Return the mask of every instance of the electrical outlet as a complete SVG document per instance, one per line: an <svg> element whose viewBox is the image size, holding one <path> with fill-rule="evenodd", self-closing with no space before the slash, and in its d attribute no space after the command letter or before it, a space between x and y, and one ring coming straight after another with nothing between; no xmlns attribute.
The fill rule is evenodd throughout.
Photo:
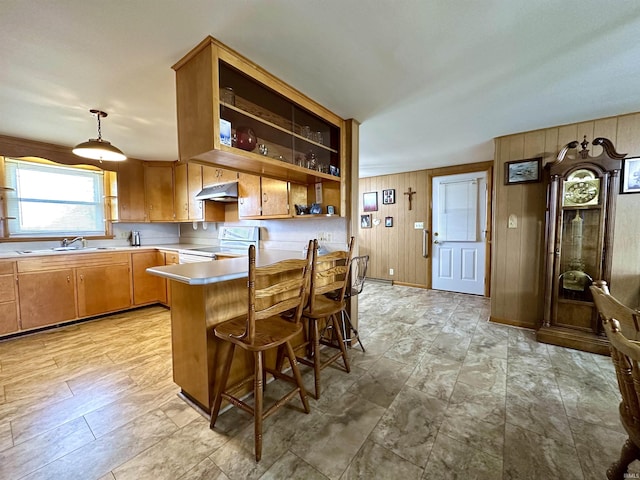
<svg viewBox="0 0 640 480"><path fill-rule="evenodd" d="M391 268L389 270L389 275L393 276L394 274L394 270L395 269Z"/></svg>
<svg viewBox="0 0 640 480"><path fill-rule="evenodd" d="M121 231L120 234L120 238L122 239L126 239L130 237L131 233L132 232L126 231Z"/></svg>

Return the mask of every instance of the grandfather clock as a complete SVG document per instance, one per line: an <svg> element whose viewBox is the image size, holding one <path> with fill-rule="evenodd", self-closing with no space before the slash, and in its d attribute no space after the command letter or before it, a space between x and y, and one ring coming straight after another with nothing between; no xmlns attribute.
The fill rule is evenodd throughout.
<svg viewBox="0 0 640 480"><path fill-rule="evenodd" d="M600 280L610 283L616 195L618 194L621 163L626 154L617 153L611 141L605 138L595 138L592 144L602 146L603 152L597 157L590 156L586 136L582 142L573 141L562 148L555 161L544 166L549 169L550 179L547 192L544 319L536 335L538 341L596 353L608 354L609 350L589 288L593 281Z"/></svg>

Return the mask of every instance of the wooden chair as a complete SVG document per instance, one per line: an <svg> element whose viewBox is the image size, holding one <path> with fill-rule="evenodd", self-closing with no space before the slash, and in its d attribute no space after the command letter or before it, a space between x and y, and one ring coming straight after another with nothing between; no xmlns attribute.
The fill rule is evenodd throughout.
<svg viewBox="0 0 640 480"><path fill-rule="evenodd" d="M302 314L308 320L307 329L307 342L297 348L305 347L307 352L307 358L298 356L297 361L314 368L315 399L320 398L320 371L341 357L343 359L345 371L350 373L350 367L339 320L339 315L346 307L345 294L349 286L348 280L353 251L354 238L351 237L347 251L336 251L318 257L317 250L317 241L314 240L311 280L308 303ZM320 344L340 350L322 362L320 357ZM336 338L335 342L328 340L320 335L319 324L323 320L325 331L329 329ZM328 295L337 292L334 298Z"/></svg>
<svg viewBox="0 0 640 480"><path fill-rule="evenodd" d="M615 368L619 389L622 397L622 401L619 407L620 420L628 435L628 439L623 446L619 460L611 465L606 474L609 480L622 480L627 472L629 464L635 460L640 460L640 372L639 368L640 356L640 343L627 338L623 332L628 331L631 335L638 330L638 318L640 312L632 310L611 296L605 282L599 281L590 287L596 306L601 317L604 330L610 343L611 357Z"/></svg>
<svg viewBox="0 0 640 480"><path fill-rule="evenodd" d="M262 450L262 422L298 393L306 413L310 411L305 389L290 340L302 331L301 317L311 270L311 263L313 256L313 243L309 241L309 250L305 260L287 260L263 267L255 267L256 255L254 246L249 247L248 306L248 314L219 324L214 329L215 336L229 343L228 350L219 383L215 387L215 393L211 413L210 428L214 427L223 399L227 400L235 406L254 416L255 444L255 460L260 461ZM254 371L253 375L230 387L226 386L236 347L252 352L254 357ZM296 385L293 389L265 411L263 404L263 392L267 372L272 374L275 378L285 380ZM243 386L253 381L254 406L252 407L234 395ZM264 351L277 348L278 368L272 369L265 366ZM281 368L285 355L289 360L293 376L283 374Z"/></svg>

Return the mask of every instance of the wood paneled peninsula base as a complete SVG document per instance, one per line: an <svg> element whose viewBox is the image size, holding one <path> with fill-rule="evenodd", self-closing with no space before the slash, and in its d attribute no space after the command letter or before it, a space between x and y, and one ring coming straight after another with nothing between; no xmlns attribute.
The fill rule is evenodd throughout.
<svg viewBox="0 0 640 480"><path fill-rule="evenodd" d="M214 386L221 375L222 363L217 350L222 341L215 337L213 330L218 323L247 313L247 288L248 258L242 257L214 261L163 266L148 268L147 272L170 280L172 302L171 306L173 378L186 397L208 413L214 393ZM232 385L251 373L253 368L253 358L241 349L236 349L228 384ZM257 265L261 266L292 258L304 258L303 251L266 251L260 250L256 260ZM275 363L275 358L267 356L265 361ZM303 342L301 337L293 342L294 346ZM248 384L247 393L252 388Z"/></svg>

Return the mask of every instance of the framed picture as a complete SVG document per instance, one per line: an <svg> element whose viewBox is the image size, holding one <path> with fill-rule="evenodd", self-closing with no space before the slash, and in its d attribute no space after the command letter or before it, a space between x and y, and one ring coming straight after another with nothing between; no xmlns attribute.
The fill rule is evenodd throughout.
<svg viewBox="0 0 640 480"><path fill-rule="evenodd" d="M393 217L387 216L389 217L385 217L385 227L393 227Z"/></svg>
<svg viewBox="0 0 640 480"><path fill-rule="evenodd" d="M527 183L533 183L541 181L541 171L542 157L534 158L508 162L505 165L505 185L509 185Z"/></svg>
<svg viewBox="0 0 640 480"><path fill-rule="evenodd" d="M386 189L382 191L383 199L383 204L394 204L395 202L395 189Z"/></svg>
<svg viewBox="0 0 640 480"><path fill-rule="evenodd" d="M629 193L640 193L640 157L636 157L634 158L627 158L623 160L623 169L620 193L624 194Z"/></svg>
<svg viewBox="0 0 640 480"><path fill-rule="evenodd" d="M363 194L363 210L366 212L377 211L378 207L377 192L369 192Z"/></svg>
<svg viewBox="0 0 640 480"><path fill-rule="evenodd" d="M361 228L372 228L371 214L364 214L362 215L361 216Z"/></svg>

